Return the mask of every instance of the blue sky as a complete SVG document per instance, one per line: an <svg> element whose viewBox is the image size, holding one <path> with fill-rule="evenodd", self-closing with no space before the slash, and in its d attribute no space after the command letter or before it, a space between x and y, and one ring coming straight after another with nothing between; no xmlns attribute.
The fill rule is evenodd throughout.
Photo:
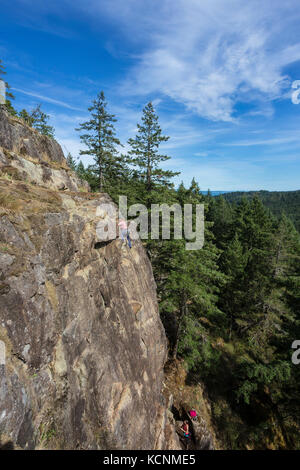
<svg viewBox="0 0 300 470"><path fill-rule="evenodd" d="M173 157L164 165L182 173L175 182L182 180L188 185L192 177L196 177L202 189L221 190L288 190L299 189L300 159L300 105L292 103L292 83L300 78L300 2L296 0L150 0L54 0L47 2L28 0L2 0L0 20L0 56L6 68L8 81L14 89L17 109L30 108L41 102L56 130L56 137L65 150L77 157L81 146L78 135L73 129L87 118L87 107L100 90L104 90L110 109L118 119L116 126L118 135L126 150L128 138L134 136L143 106L152 99L160 118L161 126L170 139L164 146L164 152Z"/></svg>

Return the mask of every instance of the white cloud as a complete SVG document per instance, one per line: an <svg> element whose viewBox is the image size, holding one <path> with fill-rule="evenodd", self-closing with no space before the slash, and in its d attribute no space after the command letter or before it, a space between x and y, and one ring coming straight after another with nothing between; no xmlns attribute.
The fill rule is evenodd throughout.
<svg viewBox="0 0 300 470"><path fill-rule="evenodd" d="M120 22L122 31L126 34L141 39L141 43L145 46L122 86L121 91L130 95L148 95L163 94L182 104L199 115L211 120L222 121L234 121L235 106L240 101L249 101L249 95L255 93L256 99L263 103L283 96L289 81L283 70L284 66L300 59L299 34L296 28L299 20L300 6L296 0L283 2L279 0L253 0L249 3L242 0L167 0L138 2L134 0L121 1L115 0L109 2L104 1L103 10L112 20ZM96 8L94 2L90 2L90 8Z"/></svg>
<svg viewBox="0 0 300 470"><path fill-rule="evenodd" d="M126 55L130 57L130 44L134 46L132 56L133 64L118 90L121 94L129 96L149 96L158 103L164 95L183 105L188 109L209 120L236 122L236 105L240 102L255 102L257 106L248 116L261 115L272 117L271 100L287 97L287 87L291 84L284 71L284 67L300 59L300 33L299 29L300 5L297 0L252 0L248 2L244 0L121 0L78 0L75 4L70 0L52 1L51 6L39 6L33 13L47 26L47 12L55 13L60 19L69 8L83 16L88 16L91 23L100 28L106 21L114 33L109 39L110 49L121 54L126 51ZM33 0L22 0L28 5L33 5Z"/></svg>
<svg viewBox="0 0 300 470"><path fill-rule="evenodd" d="M40 100L53 104L72 110L83 111L81 108L78 108L71 105L63 101L55 99L52 98L44 95L42 95L33 91L27 91L17 88L12 88L13 91L16 91L25 94L25 95L37 98Z"/></svg>
<svg viewBox="0 0 300 470"><path fill-rule="evenodd" d="M271 138L257 139L250 139L228 143L223 144L223 145L236 147L247 147L261 145L268 145L275 146L283 144L287 144L295 142L299 144L299 134L300 133L297 132L293 133L289 134L291 135L278 135L278 137Z"/></svg>
<svg viewBox="0 0 300 470"><path fill-rule="evenodd" d="M200 157L207 157L208 155L208 153L206 152L198 152L194 153L195 156Z"/></svg>
<svg viewBox="0 0 300 470"><path fill-rule="evenodd" d="M291 167L298 159L299 138L297 128L297 106L274 106L273 100L291 99L291 82L300 76L287 77L287 67L300 59L300 3L296 0L108 0L63 0L51 2L51 7L37 5L34 0L21 0L22 4L28 5L28 15L46 24L40 26L47 31L49 17L68 18L68 8L74 17L80 13L80 18L93 33L93 43L101 49L104 35L107 50L120 65L123 75L121 80L115 76L104 90L108 92L109 111L116 114L118 135L127 150L126 139L136 134L136 123L140 121L142 107L151 99L157 107L163 132L172 137L163 147L162 152L175 157L165 163L166 167L183 169L182 175L177 178L177 183L183 178L186 182L196 175L204 189L257 189L267 184L269 188L298 187L298 167ZM97 87L92 66L84 71L92 76L88 78L68 76L68 87L57 89L60 78L49 85L35 75L28 96L48 100L47 111L52 114L59 141L77 157L82 145L73 127L87 118L86 109L94 92L102 85L101 72L97 77ZM291 169L286 165L279 170L280 158L289 162ZM65 115L51 112L64 106ZM268 172L262 167L270 161ZM68 21L68 27L72 28L72 21ZM293 73L300 69L293 66ZM77 112L83 106L84 112ZM275 164L273 155L277 152Z"/></svg>

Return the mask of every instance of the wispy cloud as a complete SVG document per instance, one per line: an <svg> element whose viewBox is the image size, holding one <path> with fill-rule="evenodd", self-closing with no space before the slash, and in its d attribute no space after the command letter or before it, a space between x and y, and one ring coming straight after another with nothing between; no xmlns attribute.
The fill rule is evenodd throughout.
<svg viewBox="0 0 300 470"><path fill-rule="evenodd" d="M139 33L143 32L145 46L139 55L137 63L131 70L121 89L123 93L146 95L163 94L182 104L199 115L211 120L222 121L234 121L237 102L249 101L249 94L255 93L257 101L262 103L282 97L289 83L289 79L284 72L284 67L300 59L299 34L297 27L300 11L300 6L294 1L269 0L245 2L241 0L179 0L175 1L167 0L138 2L134 0L121 1L117 0L108 2L104 0L102 7L104 12L115 16L115 21L119 21L126 33L132 35L132 30L140 37ZM99 4L90 1L89 8L99 10ZM289 35L286 31L293 31L294 35Z"/></svg>
<svg viewBox="0 0 300 470"><path fill-rule="evenodd" d="M57 100L35 92L23 90L18 88L12 88L12 90L22 93L28 96L34 97L46 102L54 104L71 110L80 111L85 111L80 108L76 107L75 107L63 101Z"/></svg>
<svg viewBox="0 0 300 470"><path fill-rule="evenodd" d="M298 133L294 133L294 134L286 136L280 136L272 138L258 139L250 139L228 143L223 144L226 146L239 147L261 146L259 145L270 145L272 146L292 143L293 142L298 142L300 145L299 139L299 135Z"/></svg>
<svg viewBox="0 0 300 470"><path fill-rule="evenodd" d="M100 28L106 20L111 28L118 27L118 33L109 39L110 50L117 51L119 56L126 48L126 55L130 55L128 44L135 44L132 53L133 64L120 85L118 90L121 95L134 96L151 96L152 99L159 100L164 96L184 105L188 109L205 118L214 121L237 122L237 105L242 102L255 102L257 108L246 115L272 117L272 100L286 97L290 81L284 70L286 66L300 60L300 32L298 27L300 15L300 4L295 0L252 0L248 2L241 0L143 0L100 0L78 0L75 4L69 0L54 1L50 4L34 7L34 18L38 17L43 27L48 26L49 12L60 22L64 14L72 9L72 13L78 12ZM24 5L31 6L30 13L35 3L33 0L17 0ZM123 44L126 37L127 47Z"/></svg>
<svg viewBox="0 0 300 470"><path fill-rule="evenodd" d="M208 153L206 152L198 152L194 153L195 156L200 157L207 157L208 155Z"/></svg>
<svg viewBox="0 0 300 470"><path fill-rule="evenodd" d="M56 0L46 3L29 0L16 0L17 8L11 9L9 0L3 0L7 7L12 27L23 25L30 40L24 42L24 49L19 37L16 41L15 52L8 57L9 52L3 39L3 53L9 76L9 83L16 85L16 106L30 107L38 100L45 103L45 109L55 126L57 139L76 157L82 147L76 127L88 118L87 108L99 90L104 89L109 105L109 109L118 119L116 126L118 136L124 145L123 152L128 150L127 140L136 134L136 123L140 121L142 108L150 99L156 105L163 133L172 137L163 147L162 152L172 156L165 164L166 168L183 170L177 181L184 179L187 185L194 175L203 188L222 189L291 189L299 187L299 172L300 144L298 127L300 107L291 104L291 81L300 78L300 4L298 0L168 0ZM81 47L74 62L64 60L71 47ZM36 54L44 54L43 68L36 59ZM49 55L43 48L45 38L49 47ZM36 47L38 38L42 38L40 48ZM46 36L47 32L61 37Z"/></svg>

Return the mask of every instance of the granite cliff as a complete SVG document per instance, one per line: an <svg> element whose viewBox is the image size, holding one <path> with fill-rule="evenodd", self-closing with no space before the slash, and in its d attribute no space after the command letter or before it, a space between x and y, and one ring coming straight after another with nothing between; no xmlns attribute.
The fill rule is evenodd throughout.
<svg viewBox="0 0 300 470"><path fill-rule="evenodd" d="M169 420L163 395L163 369L167 354L167 341L159 316L155 284L150 263L141 242L135 241L132 250L122 245L119 239L102 242L97 239L96 224L107 217L107 213L96 214L97 206L111 201L107 194L91 194L89 188L68 167L62 151L58 143L30 128L18 119L11 117L2 109L0 113L0 340L5 352L5 363L0 364L0 441L12 443L16 448L29 449L45 448L66 449L179 449L180 445L173 426Z"/></svg>

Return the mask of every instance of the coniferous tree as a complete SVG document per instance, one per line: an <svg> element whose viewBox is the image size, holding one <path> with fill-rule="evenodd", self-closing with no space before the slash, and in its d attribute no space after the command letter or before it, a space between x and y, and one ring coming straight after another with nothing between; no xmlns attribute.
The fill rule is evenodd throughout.
<svg viewBox="0 0 300 470"><path fill-rule="evenodd" d="M76 172L79 178L84 179L82 180L87 180L87 172L81 160L80 160L76 168Z"/></svg>
<svg viewBox="0 0 300 470"><path fill-rule="evenodd" d="M151 102L149 102L143 110L143 114L141 120L141 124L137 124L138 132L135 137L128 140L131 149L128 153L129 156L128 161L136 168L136 172L144 183L147 194L148 202L151 198L149 194L156 186L171 187L170 178L180 173L166 170L162 170L159 166L161 163L170 159L170 157L159 153L159 148L160 144L167 141L170 137L162 135L162 130L158 122L158 117Z"/></svg>
<svg viewBox="0 0 300 470"><path fill-rule="evenodd" d="M0 60L0 80L3 80L5 84L6 90L6 100L5 107L10 114L15 115L17 114L16 111L12 105L11 100L14 100L15 98L11 91L10 90L11 88L9 84L4 79L4 75L6 75L6 74L1 58Z"/></svg>
<svg viewBox="0 0 300 470"><path fill-rule="evenodd" d="M211 320L218 322L223 315L216 305L220 286L224 283L224 277L218 269L217 263L220 252L214 245L209 223L205 229L205 244L201 250L193 251L186 251L186 240L164 240L154 248L153 265L158 288L162 318L171 338L172 356L176 358L178 351L183 356L191 368L198 369L203 360L208 360L209 355L214 356L208 340L208 333L205 327L205 322ZM187 190L182 183L177 192L177 200L181 205L205 203L197 183L194 179Z"/></svg>
<svg viewBox="0 0 300 470"><path fill-rule="evenodd" d="M76 173L80 179L87 181L89 185L92 192L95 192L99 191L98 180L98 179L90 165L86 167L84 167L83 162L80 160L78 164L76 164ZM112 196L111 191L109 191L111 198Z"/></svg>
<svg viewBox="0 0 300 470"><path fill-rule="evenodd" d="M276 217L280 218L282 211L284 211L294 224L296 229L300 232L300 190L293 191L261 191L255 192L251 191L247 192L239 192L227 193L222 196L231 204L240 202L242 198L246 197L251 200L253 197L258 196L264 205L265 207L269 208Z"/></svg>
<svg viewBox="0 0 300 470"><path fill-rule="evenodd" d="M41 105L39 104L32 110L31 114L33 121L33 122L32 126L36 129L42 134L52 138L54 137L54 128L48 124L49 119L49 115L48 115L41 110Z"/></svg>
<svg viewBox="0 0 300 470"><path fill-rule="evenodd" d="M90 169L97 178L98 184L98 190L101 192L106 188L115 180L122 177L124 169L124 157L118 155L117 146L121 145L119 140L116 136L116 132L114 126L116 120L114 115L107 112L107 103L103 91L101 91L88 109L91 115L89 120L81 124L77 130L84 133L80 135L81 141L87 146L87 150L81 150L79 155L88 155L94 157L94 164L90 165Z"/></svg>
<svg viewBox="0 0 300 470"><path fill-rule="evenodd" d="M75 160L72 156L70 152L68 152L67 158L66 158L68 166L74 171L76 172L77 168L77 165Z"/></svg>
<svg viewBox="0 0 300 470"><path fill-rule="evenodd" d="M236 210L236 219L234 228L235 234L233 239L229 243L220 260L221 268L229 278L227 285L223 290L220 301L220 308L227 312L230 319L230 333L233 329L240 335L251 340L253 346L263 347L263 334L268 335L274 323L272 316L272 309L269 301L272 290L271 274L274 227L274 220L256 197L250 202L243 200Z"/></svg>
<svg viewBox="0 0 300 470"><path fill-rule="evenodd" d="M54 128L48 124L50 117L45 113L41 109L41 104L39 104L29 112L25 109L22 109L17 115L24 120L30 127L34 127L37 130L42 134L52 138L54 138Z"/></svg>
<svg viewBox="0 0 300 470"><path fill-rule="evenodd" d="M33 118L31 114L26 109L22 109L18 114L19 117L31 127L33 126Z"/></svg>
<svg viewBox="0 0 300 470"><path fill-rule="evenodd" d="M299 392L296 374L292 374L291 349L292 340L297 336L297 315L294 308L297 303L293 294L296 283L297 236L289 221L284 216L278 223L256 197L248 202L245 198L238 206L230 206L231 222L227 226L227 218L222 217L222 212L227 213L228 207L222 202L210 201L211 206L207 213L214 224L212 228L216 238L216 244L224 250L219 259L219 267L228 279L219 294L218 307L225 313L225 321L220 323L218 330L213 326L210 330L209 338L220 344L220 356L216 357L213 364L203 363L202 368L212 392L221 384L222 394L227 403L235 403L228 418L220 417L220 423L224 430L235 433L234 442L227 443L230 448L239 447L242 441L248 442L254 439L257 446L261 445L266 435L273 436L279 429L286 446L294 446L292 437L300 423L293 416L298 416L300 403L295 397ZM232 413L242 410L237 422L242 418L249 432L242 437L237 427L233 428L231 423ZM247 419L243 413L252 416L263 415L250 437ZM221 337L216 339L216 333Z"/></svg>
<svg viewBox="0 0 300 470"><path fill-rule="evenodd" d="M213 224L212 231L215 237L216 243L219 248L223 249L232 238L234 230L233 224L234 212L230 204L226 200L225 198L221 196L217 198L207 195L205 200L208 201L208 209L206 219L214 223Z"/></svg>

